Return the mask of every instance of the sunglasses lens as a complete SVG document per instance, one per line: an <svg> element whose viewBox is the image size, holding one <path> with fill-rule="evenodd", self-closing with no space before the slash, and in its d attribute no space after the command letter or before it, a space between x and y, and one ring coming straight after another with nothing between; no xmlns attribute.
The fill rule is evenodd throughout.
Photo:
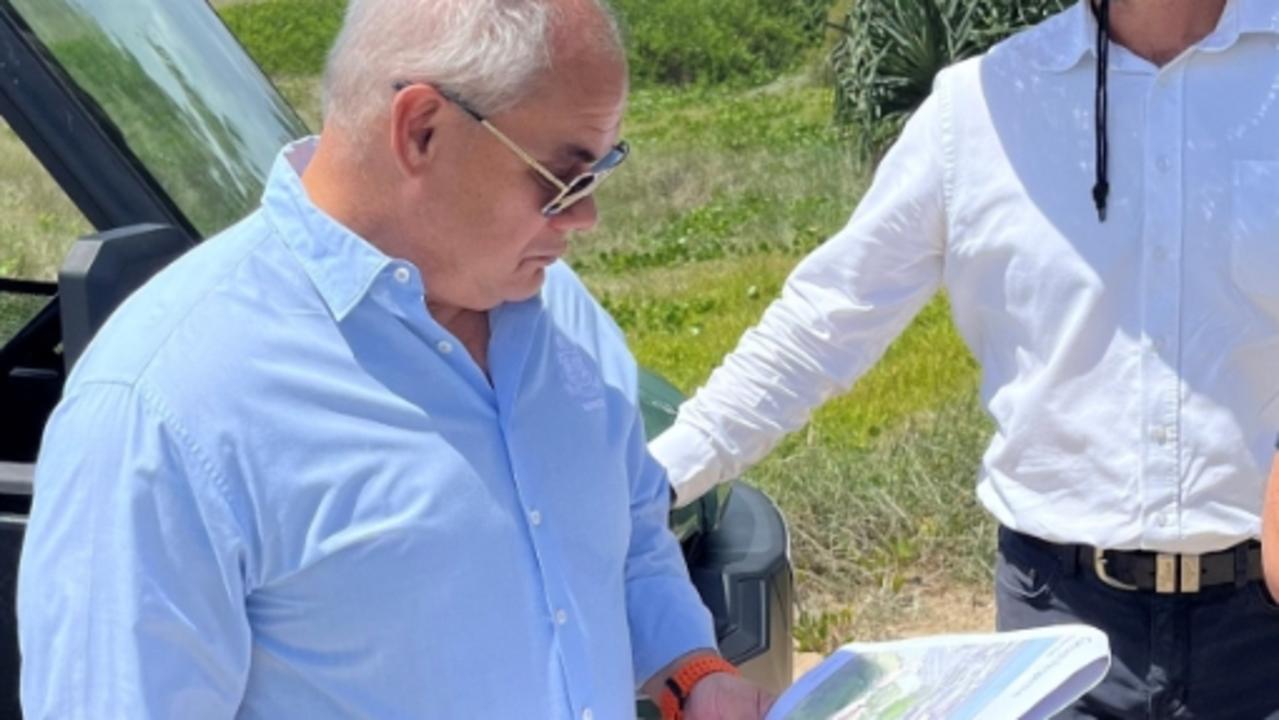
<svg viewBox="0 0 1279 720"><path fill-rule="evenodd" d="M543 208L543 216L553 216L561 213L577 202L593 193L600 183L625 160L629 153L629 148L625 142L621 142L603 158L596 162L591 171L575 178L562 193Z"/></svg>
<svg viewBox="0 0 1279 720"><path fill-rule="evenodd" d="M577 202L591 194L598 182L599 177L592 173L588 173L573 180L566 189L543 209L543 214L547 216L557 215L570 207Z"/></svg>
<svg viewBox="0 0 1279 720"><path fill-rule="evenodd" d="M579 195L590 192L596 184L597 177L593 172L580 176L571 182L564 194L568 197Z"/></svg>
<svg viewBox="0 0 1279 720"><path fill-rule="evenodd" d="M611 171L622 164L629 154L629 146L624 140L616 146L603 158L598 161L592 169L595 173L606 173Z"/></svg>

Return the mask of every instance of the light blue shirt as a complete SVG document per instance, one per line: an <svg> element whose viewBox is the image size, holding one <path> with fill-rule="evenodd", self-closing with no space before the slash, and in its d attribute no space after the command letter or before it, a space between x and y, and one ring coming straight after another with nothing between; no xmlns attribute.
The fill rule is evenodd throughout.
<svg viewBox="0 0 1279 720"><path fill-rule="evenodd" d="M628 718L637 685L685 651L715 646L711 620L689 581L678 544L666 528L669 485L646 449L636 394L636 367L617 328L565 265L552 266L539 297L491 311L490 383L459 342L427 314L420 273L412 264L386 256L312 206L297 176L314 147L306 141L286 149L272 171L260 211L188 253L128 301L111 319L78 365L46 430L19 581L18 607L23 658L22 699L27 718Z"/></svg>

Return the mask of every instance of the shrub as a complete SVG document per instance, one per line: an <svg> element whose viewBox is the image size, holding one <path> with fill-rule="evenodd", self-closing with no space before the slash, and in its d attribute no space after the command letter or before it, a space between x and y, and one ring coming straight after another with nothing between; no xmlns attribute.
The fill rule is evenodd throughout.
<svg viewBox="0 0 1279 720"><path fill-rule="evenodd" d="M820 41L831 0L614 0L625 29L632 67L632 77L640 85L745 84L765 82L800 63L806 53Z"/></svg>
<svg viewBox="0 0 1279 720"><path fill-rule="evenodd" d="M341 26L346 0L266 0L259 2L230 5L219 10L219 14L246 49L267 74L275 77L319 75L322 71L327 53Z"/></svg>
<svg viewBox="0 0 1279 720"><path fill-rule="evenodd" d="M798 64L821 41L831 0L613 0L625 29L634 80L640 85L749 84L767 81ZM346 0L263 0L224 7L219 11L229 26L267 73L276 77L320 74L327 51L340 27Z"/></svg>
<svg viewBox="0 0 1279 720"><path fill-rule="evenodd" d="M982 52L1005 37L1064 8L1068 0L857 0L845 16L841 29L841 37L831 54L836 81L836 121L856 126L865 156L877 156L898 134L907 117L929 94L934 76L947 65Z"/></svg>

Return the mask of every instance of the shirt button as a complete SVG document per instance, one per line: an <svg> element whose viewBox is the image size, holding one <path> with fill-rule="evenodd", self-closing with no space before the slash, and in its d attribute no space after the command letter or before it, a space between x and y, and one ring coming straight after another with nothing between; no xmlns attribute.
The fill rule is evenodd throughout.
<svg viewBox="0 0 1279 720"><path fill-rule="evenodd" d="M442 354L446 355L451 354L453 350L453 344L446 340L442 340L437 343L437 350Z"/></svg>
<svg viewBox="0 0 1279 720"><path fill-rule="evenodd" d="M1167 434L1165 428L1161 427L1156 427L1151 430L1151 437L1153 441L1159 444L1163 444L1167 438Z"/></svg>
<svg viewBox="0 0 1279 720"><path fill-rule="evenodd" d="M411 278L411 274L408 268L401 266L394 270L393 275L396 281L402 284L408 283Z"/></svg>
<svg viewBox="0 0 1279 720"><path fill-rule="evenodd" d="M1163 173L1167 173L1171 168L1172 163L1168 156L1164 155L1160 155L1156 161L1156 167L1159 172Z"/></svg>
<svg viewBox="0 0 1279 720"><path fill-rule="evenodd" d="M536 510L534 510L529 513L529 519L532 525L536 527L541 525L542 520L542 516L540 512Z"/></svg>
<svg viewBox="0 0 1279 720"><path fill-rule="evenodd" d="M568 616L565 610L561 609L556 611L555 616L555 620L557 624L561 626L567 624Z"/></svg>
<svg viewBox="0 0 1279 720"><path fill-rule="evenodd" d="M1156 261L1162 261L1166 258L1167 254L1166 250L1161 247L1155 247L1151 253L1152 258Z"/></svg>
<svg viewBox="0 0 1279 720"><path fill-rule="evenodd" d="M1171 521L1169 515L1166 513L1159 513L1156 517L1156 523L1161 527L1168 527Z"/></svg>
<svg viewBox="0 0 1279 720"><path fill-rule="evenodd" d="M582 713L582 720L593 720L594 716L593 712L591 708L585 708Z"/></svg>

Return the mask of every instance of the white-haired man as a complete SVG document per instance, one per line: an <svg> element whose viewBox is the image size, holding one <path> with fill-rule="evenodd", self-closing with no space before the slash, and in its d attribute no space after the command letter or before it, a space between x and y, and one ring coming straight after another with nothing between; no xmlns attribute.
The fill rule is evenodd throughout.
<svg viewBox="0 0 1279 720"><path fill-rule="evenodd" d="M779 299L652 448L685 499L743 470L834 393L851 385L944 283L958 328L983 367L982 397L997 426L983 465L978 499L1002 523L996 589L999 627L1009 629L1081 620L1107 630L1115 659L1109 677L1068 715L1111 717L1263 717L1279 711L1279 613L1260 581L1259 537L1264 475L1279 411L1279 1L1257 0L1084 0L1056 17L940 74L933 93L909 123L847 227L798 266Z"/></svg>
<svg viewBox="0 0 1279 720"><path fill-rule="evenodd" d="M597 221L591 190L627 156L617 136L627 88L625 63L609 12L596 0L353 0L327 70L324 133L282 151L256 213L176 262L122 306L80 361L46 433L19 582L23 707L29 718L633 718L637 685L660 701L668 718L759 718L769 699L717 656L712 626L666 525L669 485L646 450L636 400L636 369L618 330L559 259L570 234Z"/></svg>

